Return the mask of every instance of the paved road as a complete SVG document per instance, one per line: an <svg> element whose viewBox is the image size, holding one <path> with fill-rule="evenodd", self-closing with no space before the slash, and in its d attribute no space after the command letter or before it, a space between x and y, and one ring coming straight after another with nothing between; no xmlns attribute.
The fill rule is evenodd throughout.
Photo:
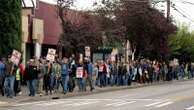
<svg viewBox="0 0 194 110"><path fill-rule="evenodd" d="M151 86L140 88L124 90L105 93L91 95L79 97L75 97L66 99L61 99L49 101L43 101L27 103L22 103L14 105L10 107L2 108L0 108L0 110L194 110L194 81L192 80L193 81L175 82L171 84L170 84Z"/></svg>

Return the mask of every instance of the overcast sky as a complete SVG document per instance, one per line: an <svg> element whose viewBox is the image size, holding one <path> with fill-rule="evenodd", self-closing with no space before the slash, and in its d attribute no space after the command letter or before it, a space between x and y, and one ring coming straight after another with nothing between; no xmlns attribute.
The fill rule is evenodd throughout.
<svg viewBox="0 0 194 110"><path fill-rule="evenodd" d="M171 11L171 15L173 16L177 23L183 23L183 22L188 24L190 25L192 30L194 30L194 0L171 0L174 4L175 2L175 7L181 12L178 12L172 9ZM92 9L93 2L98 1L102 1L100 0L76 0L76 3L74 4L76 8L77 9L81 10L88 9ZM43 1L51 3L55 3L56 0L40 0ZM193 5L188 3L185 3L184 1L193 3ZM162 8L165 9L165 7ZM181 13L183 14L180 14Z"/></svg>

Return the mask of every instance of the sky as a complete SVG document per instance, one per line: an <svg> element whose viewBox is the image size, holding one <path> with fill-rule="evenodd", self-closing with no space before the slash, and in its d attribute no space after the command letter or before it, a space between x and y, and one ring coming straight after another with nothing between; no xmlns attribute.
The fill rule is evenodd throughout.
<svg viewBox="0 0 194 110"><path fill-rule="evenodd" d="M176 22L176 24L185 23L189 25L191 30L194 31L194 5L194 0L171 0L175 5L175 6L179 11L180 12L174 11L176 10L171 9L171 14L175 20ZM85 10L92 9L92 7L93 3L97 1L97 2L102 0L76 0L75 5L74 3L74 8L80 10ZM56 3L56 0L40 0L42 1L50 3ZM166 7L161 7L162 3L161 5L159 5L160 8L158 9L164 9L165 11ZM193 4L186 3L184 2L189 2L193 3ZM166 6L166 2L164 5Z"/></svg>

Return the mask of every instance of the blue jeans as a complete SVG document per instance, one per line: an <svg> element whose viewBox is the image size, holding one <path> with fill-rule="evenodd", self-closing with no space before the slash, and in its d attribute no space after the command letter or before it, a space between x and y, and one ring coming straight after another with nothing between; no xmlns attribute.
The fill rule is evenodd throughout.
<svg viewBox="0 0 194 110"><path fill-rule="evenodd" d="M77 84L80 92L84 91L84 79L82 78L77 78Z"/></svg>
<svg viewBox="0 0 194 110"><path fill-rule="evenodd" d="M68 75L61 77L61 79L63 87L63 91L66 93L68 91L68 87L69 77Z"/></svg>
<svg viewBox="0 0 194 110"><path fill-rule="evenodd" d="M31 79L33 80L28 80L27 83L29 91L29 96L35 96L36 92L36 79Z"/></svg>
<svg viewBox="0 0 194 110"><path fill-rule="evenodd" d="M99 75L96 79L96 81L95 85L100 86L100 79Z"/></svg>
<svg viewBox="0 0 194 110"><path fill-rule="evenodd" d="M14 96L14 88L15 76L7 76L9 77L5 77L4 88L5 88L4 92L6 96Z"/></svg>
<svg viewBox="0 0 194 110"><path fill-rule="evenodd" d="M51 79L50 86L53 91L54 90L55 84L55 76L54 75L50 75L50 81Z"/></svg>
<svg viewBox="0 0 194 110"><path fill-rule="evenodd" d="M158 79L158 73L154 72L153 73L153 81L157 81Z"/></svg>
<svg viewBox="0 0 194 110"><path fill-rule="evenodd" d="M106 74L105 79L105 84L106 86L110 84L110 76L109 78Z"/></svg>
<svg viewBox="0 0 194 110"><path fill-rule="evenodd" d="M55 79L54 82L54 89L57 90L58 90L61 82L61 79L59 78L57 79Z"/></svg>
<svg viewBox="0 0 194 110"><path fill-rule="evenodd" d="M104 73L100 74L100 86L106 86L106 75L107 74Z"/></svg>
<svg viewBox="0 0 194 110"><path fill-rule="evenodd" d="M115 85L116 83L116 75L115 74L111 74L110 77L111 86Z"/></svg>
<svg viewBox="0 0 194 110"><path fill-rule="evenodd" d="M123 81L124 77L122 75L118 75L117 80L117 85L119 86L123 85Z"/></svg>
<svg viewBox="0 0 194 110"><path fill-rule="evenodd" d="M125 83L123 84L128 85L131 83L131 77L130 73L127 73L125 77Z"/></svg>

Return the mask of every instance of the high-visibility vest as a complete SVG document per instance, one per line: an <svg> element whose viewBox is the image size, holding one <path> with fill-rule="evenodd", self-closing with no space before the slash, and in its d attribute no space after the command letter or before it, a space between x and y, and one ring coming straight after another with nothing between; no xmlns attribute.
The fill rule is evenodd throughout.
<svg viewBox="0 0 194 110"><path fill-rule="evenodd" d="M19 81L20 79L20 69L18 68L16 72L16 80Z"/></svg>

